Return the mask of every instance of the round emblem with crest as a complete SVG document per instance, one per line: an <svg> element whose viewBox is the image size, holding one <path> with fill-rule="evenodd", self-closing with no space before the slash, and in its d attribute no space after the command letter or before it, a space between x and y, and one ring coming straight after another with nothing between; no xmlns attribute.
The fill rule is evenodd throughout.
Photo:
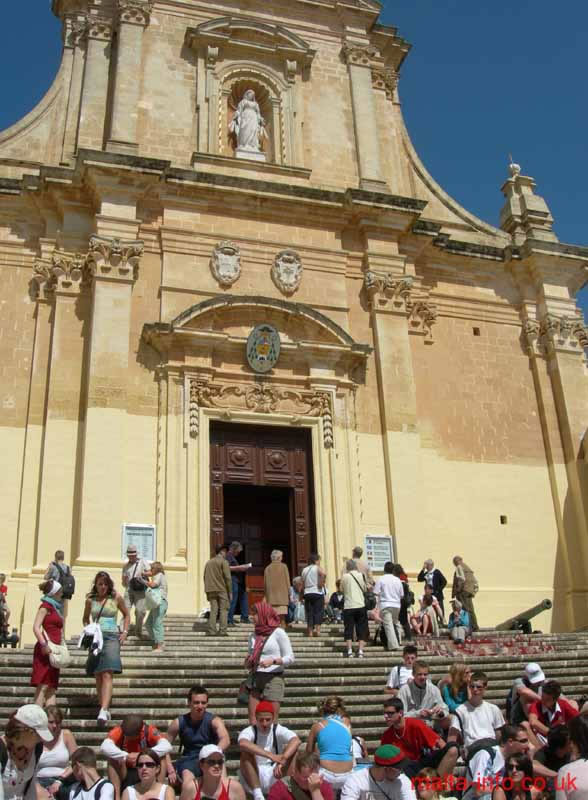
<svg viewBox="0 0 588 800"><path fill-rule="evenodd" d="M268 324L260 324L253 329L250 334L247 341L246 352L247 360L250 366L255 372L262 373L268 372L274 367L278 360L280 352L280 337L278 331L272 326Z"/></svg>

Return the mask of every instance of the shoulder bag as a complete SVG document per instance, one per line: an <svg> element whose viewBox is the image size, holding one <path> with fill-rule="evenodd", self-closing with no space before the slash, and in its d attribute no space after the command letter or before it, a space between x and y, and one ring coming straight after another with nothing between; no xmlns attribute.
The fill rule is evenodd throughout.
<svg viewBox="0 0 588 800"><path fill-rule="evenodd" d="M361 587L361 585L355 576L351 574L351 576L355 581L362 591L364 598L364 602L366 610L372 610L376 607L377 601L375 593L370 589L367 588L367 585L364 576L364 588Z"/></svg>
<svg viewBox="0 0 588 800"><path fill-rule="evenodd" d="M145 594L145 608L150 611L156 609L161 605L162 599L160 588L158 587L147 587Z"/></svg>
<svg viewBox="0 0 588 800"><path fill-rule="evenodd" d="M59 644L54 643L48 638L46 633L44 632L47 645L50 651L49 656L50 665L54 668L60 670L70 665L71 661L71 656L65 642L63 641Z"/></svg>
<svg viewBox="0 0 588 800"><path fill-rule="evenodd" d="M145 592L146 588L146 585L142 579L136 577L137 569L140 563L140 560L135 564L135 568L133 574L129 582L129 587L132 591L139 592Z"/></svg>

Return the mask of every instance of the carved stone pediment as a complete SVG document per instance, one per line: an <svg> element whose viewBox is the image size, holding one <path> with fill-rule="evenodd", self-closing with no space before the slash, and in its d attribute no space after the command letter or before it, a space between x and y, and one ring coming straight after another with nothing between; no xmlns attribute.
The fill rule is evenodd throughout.
<svg viewBox="0 0 588 800"><path fill-rule="evenodd" d="M309 66L314 58L315 52L302 38L282 26L236 16L228 16L203 23L196 28L189 28L186 33L186 44L191 47L201 44L216 47L230 46L235 49L262 51L267 57L268 52L281 57L300 61L302 65Z"/></svg>

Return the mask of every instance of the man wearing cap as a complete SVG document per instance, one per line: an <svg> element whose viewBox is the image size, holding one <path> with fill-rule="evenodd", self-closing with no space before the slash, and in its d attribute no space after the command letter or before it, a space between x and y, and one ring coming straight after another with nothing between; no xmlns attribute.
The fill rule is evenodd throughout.
<svg viewBox="0 0 588 800"><path fill-rule="evenodd" d="M398 747L389 744L380 746L375 752L373 765L368 769L364 769L352 773L345 783L341 793L341 800L359 800L369 794L385 797L389 800L416 800L415 792L410 780L403 772L403 768L406 762L406 757Z"/></svg>
<svg viewBox="0 0 588 800"><path fill-rule="evenodd" d="M207 798L216 798L216 800L245 800L245 792L238 781L229 778L226 784L222 783L225 763L225 757L223 751L216 745L212 744L202 747L199 756L199 763L201 776L196 782L196 794L190 796L195 800L203 800Z"/></svg>
<svg viewBox="0 0 588 800"><path fill-rule="evenodd" d="M276 781L287 774L289 766L301 743L299 737L291 730L275 722L275 709L272 702L263 700L257 704L255 711L256 723L245 728L238 736L240 751L240 780L246 792L253 795L254 800L262 800Z"/></svg>
<svg viewBox="0 0 588 800"><path fill-rule="evenodd" d="M387 699L384 703L384 717L389 726L382 736L381 745L389 744L399 748L407 759L402 769L409 777L413 777L422 769L428 767L435 769L440 776L451 774L458 758L459 752L458 746L454 742L447 744L422 720L410 717L405 717L403 704L400 697Z"/></svg>
<svg viewBox="0 0 588 800"><path fill-rule="evenodd" d="M145 592L148 585L143 575L149 571L150 565L148 561L142 558L138 558L137 547L133 544L127 545L127 560L122 569L122 584L125 590L124 599L126 604L130 611L131 607L135 606L136 635L141 639L143 620L146 612L145 605Z"/></svg>
<svg viewBox="0 0 588 800"><path fill-rule="evenodd" d="M0 786L0 797L4 796L5 800L25 797L38 771L38 763L43 751L43 744L53 741L53 735L49 729L47 715L41 707L35 704L26 704L10 715L4 729L5 744L0 738L0 755L3 763L6 756L5 766L2 770Z"/></svg>

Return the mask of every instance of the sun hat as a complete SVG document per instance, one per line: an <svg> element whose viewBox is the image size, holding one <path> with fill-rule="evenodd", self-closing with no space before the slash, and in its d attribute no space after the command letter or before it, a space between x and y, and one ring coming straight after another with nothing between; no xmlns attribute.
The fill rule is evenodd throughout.
<svg viewBox="0 0 588 800"><path fill-rule="evenodd" d="M209 745L205 745L200 751L199 757L199 761L206 759L214 754L219 754L224 757L224 753L217 745L211 744Z"/></svg>
<svg viewBox="0 0 588 800"><path fill-rule="evenodd" d="M25 704L19 708L15 714L14 718L23 725L32 729L38 734L43 741L48 742L52 741L54 737L48 726L48 717L44 710L39 706L35 704Z"/></svg>

